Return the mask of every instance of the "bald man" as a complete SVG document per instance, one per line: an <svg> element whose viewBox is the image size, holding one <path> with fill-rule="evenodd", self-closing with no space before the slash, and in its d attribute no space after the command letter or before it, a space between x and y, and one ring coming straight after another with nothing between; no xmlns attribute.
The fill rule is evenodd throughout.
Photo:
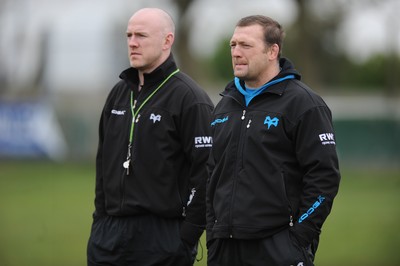
<svg viewBox="0 0 400 266"><path fill-rule="evenodd" d="M207 177L206 162L212 143L210 122L213 105L206 93L187 75L178 69L171 52L174 41L175 27L172 19L164 10L153 8L147 8L137 11L129 20L126 33L129 59L131 67L121 73L120 80L110 92L101 114L99 129L99 143L96 162L95 208L91 233L88 243L87 256L88 265L124 265L147 266L153 265L172 266L193 265L197 250L197 243L205 227L205 185Z"/></svg>

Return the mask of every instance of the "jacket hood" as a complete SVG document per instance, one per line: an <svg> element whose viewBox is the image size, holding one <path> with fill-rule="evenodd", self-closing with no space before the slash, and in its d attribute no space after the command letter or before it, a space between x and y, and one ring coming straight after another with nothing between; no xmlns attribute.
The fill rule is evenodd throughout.
<svg viewBox="0 0 400 266"><path fill-rule="evenodd" d="M279 62L281 69L280 73L273 79L281 78L288 75L294 75L296 80L301 80L301 74L295 69L293 64L289 59L285 58L281 58Z"/></svg>
<svg viewBox="0 0 400 266"><path fill-rule="evenodd" d="M279 63L281 70L278 75L266 83L274 82L272 81L282 79L285 77L290 76L288 75L293 75L295 80L301 80L301 75L294 67L294 66L290 60L286 58L280 58ZM221 94L221 95L225 95L230 92L233 91L237 91L234 80L230 82L229 82L225 88L225 89ZM240 80L241 85L244 87L244 81ZM270 91L274 92L273 88L270 89ZM276 93L281 94L282 92L278 91L280 92L276 92Z"/></svg>

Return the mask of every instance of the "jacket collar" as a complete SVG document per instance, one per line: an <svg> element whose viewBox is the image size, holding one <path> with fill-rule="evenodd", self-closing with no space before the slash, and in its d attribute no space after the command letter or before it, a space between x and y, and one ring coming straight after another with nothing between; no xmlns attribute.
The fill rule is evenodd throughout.
<svg viewBox="0 0 400 266"><path fill-rule="evenodd" d="M294 68L294 66L289 59L285 58L281 58L279 62L281 69L280 73L267 83L277 80L281 79L289 75L294 75L294 79L301 80L301 76L299 72ZM235 85L234 80L227 85L225 89L221 94L221 95L225 96L226 95L230 95L237 99L239 98L243 98L243 96L238 90ZM279 95L283 94L286 87L287 86L282 86L281 82L276 84L271 86L266 90L265 89L264 93L271 93ZM244 81L240 79L240 83L244 88Z"/></svg>
<svg viewBox="0 0 400 266"><path fill-rule="evenodd" d="M149 86L160 83L174 71L178 68L177 67L172 52L167 59L167 60L154 70L150 73L144 74L144 86ZM137 68L130 67L122 72L119 76L122 79L126 81L132 85L136 87L139 85L139 77Z"/></svg>

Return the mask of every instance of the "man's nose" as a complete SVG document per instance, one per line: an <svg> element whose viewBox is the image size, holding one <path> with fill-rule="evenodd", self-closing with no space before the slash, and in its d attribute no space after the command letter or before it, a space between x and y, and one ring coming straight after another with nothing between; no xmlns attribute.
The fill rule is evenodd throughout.
<svg viewBox="0 0 400 266"><path fill-rule="evenodd" d="M132 37L128 39L128 45L134 47L138 46L138 42L137 42L136 38Z"/></svg>
<svg viewBox="0 0 400 266"><path fill-rule="evenodd" d="M240 55L240 49L236 46L231 48L231 53L232 57L239 57Z"/></svg>

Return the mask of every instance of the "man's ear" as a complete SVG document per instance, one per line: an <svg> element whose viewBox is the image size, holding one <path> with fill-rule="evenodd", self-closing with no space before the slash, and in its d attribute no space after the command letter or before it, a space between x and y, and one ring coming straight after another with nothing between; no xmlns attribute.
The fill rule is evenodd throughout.
<svg viewBox="0 0 400 266"><path fill-rule="evenodd" d="M164 42L164 46L163 47L165 50L170 49L171 49L174 42L174 34L172 33L168 33L165 38Z"/></svg>
<svg viewBox="0 0 400 266"><path fill-rule="evenodd" d="M280 49L278 45L279 44L272 44L269 48L268 55L269 53L269 59L271 60L275 60L277 59L279 55L279 51Z"/></svg>

